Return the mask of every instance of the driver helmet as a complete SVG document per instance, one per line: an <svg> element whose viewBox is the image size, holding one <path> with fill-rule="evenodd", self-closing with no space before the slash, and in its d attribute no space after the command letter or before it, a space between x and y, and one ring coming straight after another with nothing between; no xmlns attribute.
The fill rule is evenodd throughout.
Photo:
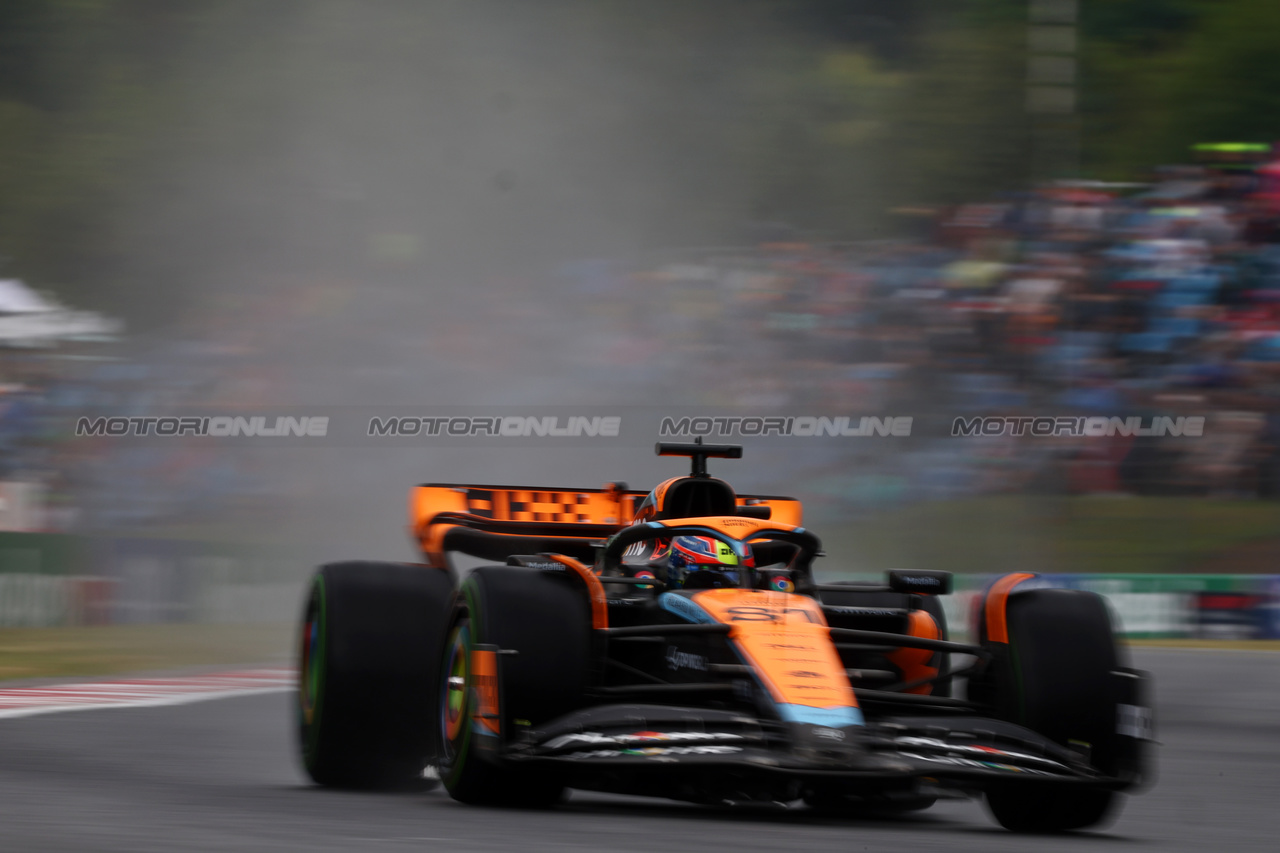
<svg viewBox="0 0 1280 853"><path fill-rule="evenodd" d="M755 564L754 556L749 545L744 545L745 558L740 559L728 544L710 536L687 535L674 537L671 541L667 558L667 588L705 588L754 586L753 579Z"/></svg>

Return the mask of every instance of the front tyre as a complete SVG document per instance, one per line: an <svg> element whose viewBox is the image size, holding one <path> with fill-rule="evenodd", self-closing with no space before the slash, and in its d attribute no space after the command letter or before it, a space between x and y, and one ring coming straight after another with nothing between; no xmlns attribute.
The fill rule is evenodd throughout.
<svg viewBox="0 0 1280 853"><path fill-rule="evenodd" d="M1118 764L1117 710L1118 694L1114 672L1122 665L1110 615L1102 598L1094 593L1076 590L1036 589L1010 594L1007 604L1007 652L970 697L990 704L998 716L1029 728L1062 745L1086 750L1091 764L1102 774L1115 774ZM1052 832L1084 829L1104 823L1113 815L1121 798L1112 790L1079 784L1021 783L991 786L985 799L993 816L1004 828L1021 832Z"/></svg>
<svg viewBox="0 0 1280 853"><path fill-rule="evenodd" d="M585 596L565 578L550 576L525 568L485 567L474 570L461 587L445 643L439 673L437 714L440 743L439 770L442 783L453 798L464 803L544 808L562 799L566 778L559 767L526 767L503 760L496 745L516 726L536 725L580 707L586 684L591 624ZM477 646L503 651L499 674L476 672ZM481 682L494 675L499 708L479 708L481 689L496 689ZM482 716L484 709L495 713L493 719Z"/></svg>
<svg viewBox="0 0 1280 853"><path fill-rule="evenodd" d="M483 749L480 738L495 736L478 731L473 718L476 714L477 688L472 666L474 647L471 621L465 608L455 613L446 641L438 693L440 732L439 772L445 788L454 799L468 804L485 805L520 804L520 782L514 769L490 762L479 754ZM561 788L550 792L546 805L554 802L563 793Z"/></svg>
<svg viewBox="0 0 1280 853"><path fill-rule="evenodd" d="M1113 791L1077 786L1046 784L1034 786L1023 783L1019 785L997 786L987 790L987 805L996 821L1009 831L1029 833L1052 833L1090 828L1106 822L1115 809L1117 796Z"/></svg>

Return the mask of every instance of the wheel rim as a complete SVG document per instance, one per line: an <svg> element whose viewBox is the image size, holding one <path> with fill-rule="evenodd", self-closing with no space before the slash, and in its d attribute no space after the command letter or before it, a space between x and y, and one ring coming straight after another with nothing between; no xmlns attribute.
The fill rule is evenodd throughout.
<svg viewBox="0 0 1280 853"><path fill-rule="evenodd" d="M469 684L469 628L466 622L461 622L454 628L447 646L441 692L441 704L440 715L443 745L446 759L453 758L457 751L456 746L465 730L467 703L467 692Z"/></svg>
<svg viewBox="0 0 1280 853"><path fill-rule="evenodd" d="M314 582L300 630L298 660L298 729L304 766L311 772L315 767L318 760L320 724L323 710L326 646L326 599L323 578L318 576Z"/></svg>
<svg viewBox="0 0 1280 853"><path fill-rule="evenodd" d="M300 708L304 725L314 725L323 673L324 641L324 600L322 587L318 583L310 599L302 627L300 642L299 689Z"/></svg>
<svg viewBox="0 0 1280 853"><path fill-rule="evenodd" d="M318 650L319 620L313 617L308 619L303 625L302 644L302 658L300 668L300 695L304 720L309 724L313 721L315 704L317 673L319 657Z"/></svg>

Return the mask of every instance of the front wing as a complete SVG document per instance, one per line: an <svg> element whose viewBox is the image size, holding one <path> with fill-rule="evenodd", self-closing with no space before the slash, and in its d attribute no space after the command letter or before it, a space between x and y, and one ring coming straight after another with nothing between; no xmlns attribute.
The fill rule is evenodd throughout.
<svg viewBox="0 0 1280 853"><path fill-rule="evenodd" d="M634 776L652 782L658 777L683 775L706 770L723 771L737 779L747 775L892 787L925 779L944 786L978 789L997 781L1076 783L1121 790L1141 781L1133 772L1108 777L1091 766L1085 753L1063 747L1026 728L1002 721L975 716L883 717L860 728L833 729L758 720L736 712L666 706L616 705L599 707L568 716L540 730L523 731L505 751L503 759L518 762L570 765L572 776L586 778ZM1133 732L1135 752L1148 738L1145 733ZM647 792L670 797L670 787Z"/></svg>

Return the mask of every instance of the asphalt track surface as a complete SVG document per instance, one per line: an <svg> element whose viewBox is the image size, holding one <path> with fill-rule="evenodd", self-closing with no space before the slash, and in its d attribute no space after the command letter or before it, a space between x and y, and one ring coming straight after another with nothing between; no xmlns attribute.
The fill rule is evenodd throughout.
<svg viewBox="0 0 1280 853"><path fill-rule="evenodd" d="M816 816L806 810L710 809L657 800L574 793L562 807L544 812L483 809L458 805L439 790L389 795L327 791L306 784L294 758L288 693L250 696L168 707L81 711L0 721L0 851L409 851L838 851L1269 851L1280 850L1280 653L1144 650L1135 661L1157 677L1159 779L1148 793L1128 799L1120 817L1104 831L1052 837L1016 836L995 827L978 801L941 802L929 811L902 818L842 819Z"/></svg>

